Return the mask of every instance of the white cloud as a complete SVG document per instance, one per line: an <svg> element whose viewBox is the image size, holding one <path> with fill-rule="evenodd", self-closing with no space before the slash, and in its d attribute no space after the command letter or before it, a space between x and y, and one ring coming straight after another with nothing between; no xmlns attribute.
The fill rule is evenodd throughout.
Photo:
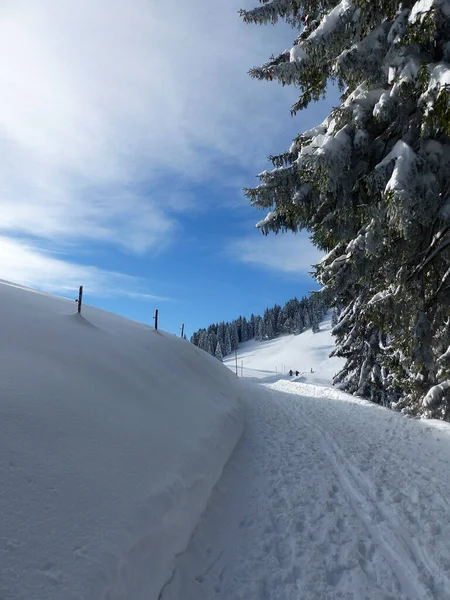
<svg viewBox="0 0 450 600"><path fill-rule="evenodd" d="M0 236L0 273L2 279L36 288L48 292L54 292L76 296L79 285L83 285L86 291L93 295L102 296L123 295L145 300L168 300L159 296L150 294L144 287L144 282L138 278L89 266L74 263L55 256L29 243Z"/></svg>
<svg viewBox="0 0 450 600"><path fill-rule="evenodd" d="M286 94L280 88L250 81L246 72L253 64L263 61L279 47L267 48L264 43L268 30L242 25L236 11L246 0L218 0L213 6L206 0L183 3L173 0L44 0L34 3L23 0L5 0L0 7L0 124L0 230L12 235L18 233L63 242L98 239L141 253L167 245L177 228L178 212L186 208L186 201L176 188L186 178L208 178L216 162L235 161L247 164L260 160L266 143L280 126L275 103L284 97L284 111L287 115Z"/></svg>
<svg viewBox="0 0 450 600"><path fill-rule="evenodd" d="M243 238L231 242L227 252L230 257L240 262L283 273L295 274L301 277L312 271L312 265L318 263L323 255L318 249L313 246L305 232L295 234L261 236L261 234Z"/></svg>

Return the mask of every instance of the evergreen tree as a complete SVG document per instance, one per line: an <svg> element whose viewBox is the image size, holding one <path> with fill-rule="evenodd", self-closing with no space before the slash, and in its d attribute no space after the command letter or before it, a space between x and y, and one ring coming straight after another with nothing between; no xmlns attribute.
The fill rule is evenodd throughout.
<svg viewBox="0 0 450 600"><path fill-rule="evenodd" d="M281 306L275 304L272 310L270 311L274 336L278 335L283 332L283 326L284 320ZM280 328L279 330L278 325ZM281 318L280 316L281 313Z"/></svg>
<svg viewBox="0 0 450 600"><path fill-rule="evenodd" d="M225 355L229 355L232 351L233 348L231 334L231 327L228 325L226 328L225 341L225 345L224 352L225 350Z"/></svg>
<svg viewBox="0 0 450 600"><path fill-rule="evenodd" d="M213 338L211 334L207 334L206 348L205 349L207 352L213 356L214 356L215 352L215 347Z"/></svg>
<svg viewBox="0 0 450 600"><path fill-rule="evenodd" d="M253 77L296 85L301 95L292 108L294 114L325 94L329 80L336 81L342 91L341 103L323 123L297 136L286 153L271 157L275 170L261 172L259 185L245 192L255 206L270 211L258 225L264 233L308 228L316 245L328 255L316 268L316 274L332 304L345 306L333 331L337 339L336 355L346 358L346 364L335 381L346 390L398 408L435 417L450 418L450 315L450 187L448 174L450 165L450 12L448 0L405 1L395 0L321 0L261 0L261 7L240 11L245 22L274 23L281 18L298 31L292 48L249 72Z"/></svg>
<svg viewBox="0 0 450 600"><path fill-rule="evenodd" d="M222 362L223 360L223 355L220 341L218 339L215 351L215 358L216 358Z"/></svg>
<svg viewBox="0 0 450 600"><path fill-rule="evenodd" d="M276 335L279 335L283 333L288 333L288 332L285 326L286 318L287 318L284 309L281 309L278 313L278 314L276 322Z"/></svg>
<svg viewBox="0 0 450 600"><path fill-rule="evenodd" d="M291 334L294 333L294 321L289 317L287 317L284 323L284 329L285 333Z"/></svg>
<svg viewBox="0 0 450 600"><path fill-rule="evenodd" d="M275 336L273 321L273 320L272 316L269 316L267 321L266 324L266 335L267 339L273 339Z"/></svg>
<svg viewBox="0 0 450 600"><path fill-rule="evenodd" d="M249 340L254 338L257 337L257 333L256 318L254 314L252 313L249 321L248 338Z"/></svg>
<svg viewBox="0 0 450 600"><path fill-rule="evenodd" d="M244 342L249 340L250 339L248 331L248 324L247 319L243 316L241 323L241 341Z"/></svg>
<svg viewBox="0 0 450 600"><path fill-rule="evenodd" d="M302 311L302 318L304 325L304 329L309 329L311 326L310 316L306 306L303 306Z"/></svg>
<svg viewBox="0 0 450 600"><path fill-rule="evenodd" d="M298 334L302 333L304 329L304 325L301 312L300 309L295 313L294 318L294 334Z"/></svg>
<svg viewBox="0 0 450 600"><path fill-rule="evenodd" d="M204 330L201 330L199 336L198 347L202 349L203 350L207 351L207 337L206 330L202 329Z"/></svg>
<svg viewBox="0 0 450 600"><path fill-rule="evenodd" d="M265 326L264 320L260 318L258 324L258 338L260 341L264 339L265 339L266 335Z"/></svg>
<svg viewBox="0 0 450 600"><path fill-rule="evenodd" d="M225 343L225 336L226 330L225 323L222 321L219 325L217 329L217 334L219 342L220 341L222 349L224 347Z"/></svg>
<svg viewBox="0 0 450 600"><path fill-rule="evenodd" d="M319 321L316 314L314 312L312 319L312 332L315 333L319 332L320 330Z"/></svg>
<svg viewBox="0 0 450 600"><path fill-rule="evenodd" d="M239 342L239 335L238 330L237 321L233 321L231 333L232 333L231 339L232 341L232 348L233 352L238 346Z"/></svg>

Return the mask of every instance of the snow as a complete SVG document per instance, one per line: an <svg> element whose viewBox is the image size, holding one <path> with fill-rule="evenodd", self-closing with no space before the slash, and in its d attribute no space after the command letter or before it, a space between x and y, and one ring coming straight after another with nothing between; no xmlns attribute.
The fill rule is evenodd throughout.
<svg viewBox="0 0 450 600"><path fill-rule="evenodd" d="M440 166L445 164L447 162L448 164L450 153L450 148L448 149L439 142L435 140L426 140L422 145L420 153L426 160L429 165L432 172L437 172Z"/></svg>
<svg viewBox="0 0 450 600"><path fill-rule="evenodd" d="M326 133L328 126L328 118L323 123L310 129L303 132L301 137L305 139L315 138L315 137ZM290 149L291 152L296 150L296 142L294 142Z"/></svg>
<svg viewBox="0 0 450 600"><path fill-rule="evenodd" d="M389 44L394 44L398 43L401 39L406 30L406 21L409 15L409 9L403 9L400 13L395 19L388 33L387 40Z"/></svg>
<svg viewBox="0 0 450 600"><path fill-rule="evenodd" d="M329 264L328 270L330 273L334 273L341 269L341 267L345 265L347 261L350 256L346 254L338 256L330 265Z"/></svg>
<svg viewBox="0 0 450 600"><path fill-rule="evenodd" d="M445 352L439 357L438 362L445 362L450 360L450 345Z"/></svg>
<svg viewBox="0 0 450 600"><path fill-rule="evenodd" d="M389 105L391 101L391 96L390 92L383 92L380 97L378 101L375 105L373 109L373 113L374 117L378 118L382 117L383 113Z"/></svg>
<svg viewBox="0 0 450 600"><path fill-rule="evenodd" d="M413 419L332 388L330 383L343 361L327 358L333 348L330 313L314 335L311 330L262 342L242 343L238 355L239 380L234 373L234 357L227 358L224 365L185 341L155 329L85 306L82 317L74 312L74 302L0 282L2 316L0 429L1 597L7 600L209 600L318 600L447 600L450 595L450 423ZM302 371L298 377L286 375L290 368ZM242 431L242 402L246 423Z"/></svg>
<svg viewBox="0 0 450 600"><path fill-rule="evenodd" d="M447 600L450 594L450 508L449 503L450 427L447 423L415 420L329 388L281 379L272 383L247 383L245 429L186 551L178 560L173 577L164 590L161 600L191 600L206 599L227 600L270 599L297 600L337 599L356 600Z"/></svg>
<svg viewBox="0 0 450 600"><path fill-rule="evenodd" d="M351 0L342 0L336 7L327 14L323 16L319 25L315 30L310 33L307 43L309 47L311 41L320 44L326 43L331 36L335 33L339 26L343 24L352 11L354 23L359 20L361 10L355 8ZM300 43L293 46L289 51L290 57L290 63L295 62L300 63L308 59L308 54L305 43Z"/></svg>
<svg viewBox="0 0 450 600"><path fill-rule="evenodd" d="M308 39L311 40L322 40L328 37L333 33L349 11L355 11L355 8L351 0L343 0L338 4L332 10L323 17L320 24L310 35Z"/></svg>
<svg viewBox="0 0 450 600"><path fill-rule="evenodd" d="M343 368L344 361L338 358L329 359L329 355L334 348L334 341L331 335L331 312L326 317L320 324L320 332L314 333L309 329L298 335L285 335L272 340L262 341L253 340L240 344L237 355L238 375L257 380L273 381L282 378L290 379L289 370L299 371L300 375L291 379L321 385L331 385L333 376ZM233 372L236 368L236 359L233 354L225 358L224 363ZM312 368L315 373L310 373Z"/></svg>
<svg viewBox="0 0 450 600"><path fill-rule="evenodd" d="M343 106L352 110L355 121L360 122L364 121L365 116L368 111L372 110L379 100L380 98L385 92L383 88L378 88L368 89L366 84L364 83L358 86L348 97L343 104Z"/></svg>
<svg viewBox="0 0 450 600"><path fill-rule="evenodd" d="M432 10L435 7L439 7L445 16L450 16L450 0L420 0L414 4L414 5L409 16L409 20L411 23L415 23L418 21L422 22L428 12Z"/></svg>
<svg viewBox="0 0 450 600"><path fill-rule="evenodd" d="M321 154L332 155L334 160L338 162L338 168L347 160L351 150L351 143L350 138L346 130L348 128L344 127L332 136L324 136L320 143L316 140L323 136L319 136L312 142L311 146L317 145L319 147L316 154Z"/></svg>
<svg viewBox="0 0 450 600"><path fill-rule="evenodd" d="M378 302L386 300L386 299L392 295L392 286L388 286L390 287L386 290L381 291L377 293L371 298L367 304L370 305L376 304Z"/></svg>
<svg viewBox="0 0 450 600"><path fill-rule="evenodd" d="M277 217L277 212L275 211L270 211L263 220L259 221L255 226L255 228L261 228L263 227L269 223Z"/></svg>
<svg viewBox="0 0 450 600"><path fill-rule="evenodd" d="M305 59L307 58L307 53L305 49L300 44L296 44L290 51L290 62L300 62Z"/></svg>
<svg viewBox="0 0 450 600"><path fill-rule="evenodd" d="M186 551L179 558L173 575L164 590L160 600L196 600L200 598L222 600L274 599L293 600L339 599L354 600L446 600L450 593L450 479L447 475L450 464L450 423L416 420L328 387L337 359L326 359L331 347L330 324L328 318L320 333L305 332L297 336L287 336L266 342L248 342L242 345L237 361L244 360L246 424L243 435L225 469ZM297 378L275 373L274 363L295 369L299 356L302 367L315 366L316 374Z"/></svg>
<svg viewBox="0 0 450 600"><path fill-rule="evenodd" d="M334 167L333 172L335 176L327 181L329 188L337 185L337 180L341 175L343 166L351 153L351 140L347 126L344 127L337 132L330 134L333 130L333 123L329 123L329 133L325 134L317 132L308 146L303 146L296 161L299 166L306 156L313 154L321 157L321 159L329 163L333 163Z"/></svg>
<svg viewBox="0 0 450 600"><path fill-rule="evenodd" d="M299 205L304 202L304 201L307 197L311 189L311 185L309 184L302 184L298 190L294 193L292 200L293 203Z"/></svg>
<svg viewBox="0 0 450 600"><path fill-rule="evenodd" d="M409 17L409 21L412 23L416 22L420 18L422 20L426 13L430 11L435 3L435 0L420 0L414 4Z"/></svg>
<svg viewBox="0 0 450 600"><path fill-rule="evenodd" d="M350 255L359 251L364 251L365 245L365 234L359 234L355 239L351 240L347 246L345 251L346 255Z"/></svg>
<svg viewBox="0 0 450 600"><path fill-rule="evenodd" d="M431 72L429 85L429 89L432 89L438 86L441 87L450 86L450 68L448 64L440 62L434 67Z"/></svg>
<svg viewBox="0 0 450 600"><path fill-rule="evenodd" d="M183 551L242 430L242 389L236 377L222 364L188 342L152 328L84 305L80 316L74 302L2 282L0 288L2 315L2 336L0 346L0 465L1 491L0 598L7 600L124 600L154 600L172 573L175 555Z"/></svg>
<svg viewBox="0 0 450 600"><path fill-rule="evenodd" d="M395 166L391 176L385 187L385 192L392 190L399 192L401 192L408 187L407 183L411 176L412 171L415 159L415 154L411 147L402 140L399 140L395 145L391 151L381 162L376 165L375 169L380 169L387 166L392 160L395 160Z"/></svg>
<svg viewBox="0 0 450 600"><path fill-rule="evenodd" d="M417 57L413 57L406 60L390 92L390 96L393 98L400 97L405 84L415 84L418 73L421 65Z"/></svg>
<svg viewBox="0 0 450 600"><path fill-rule="evenodd" d="M423 406L432 406L437 404L442 398L446 391L450 389L450 381L445 381L430 388L423 400Z"/></svg>

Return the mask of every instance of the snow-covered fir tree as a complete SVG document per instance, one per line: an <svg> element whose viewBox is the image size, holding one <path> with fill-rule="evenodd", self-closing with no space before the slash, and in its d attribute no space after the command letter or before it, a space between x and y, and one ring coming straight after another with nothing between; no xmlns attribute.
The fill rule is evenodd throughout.
<svg viewBox="0 0 450 600"><path fill-rule="evenodd" d="M224 350L224 354L227 355L231 353L233 346L231 336L231 328L229 324L226 328L225 343Z"/></svg>
<svg viewBox="0 0 450 600"><path fill-rule="evenodd" d="M215 356L218 360L223 361L223 354L220 341L218 339L215 351Z"/></svg>
<svg viewBox="0 0 450 600"><path fill-rule="evenodd" d="M258 8L240 11L245 22L263 24L284 20L297 31L292 47L249 73L253 77L297 86L301 94L292 108L293 114L322 97L333 80L342 91L341 102L321 124L297 136L287 152L271 158L274 169L259 173L260 185L245 192L254 206L270 211L258 225L264 233L308 228L316 245L327 254L315 270L332 304L344 307L334 328L337 344L335 354L347 359L335 382L348 391L411 412L450 419L450 32L450 0L262 0Z"/></svg>
<svg viewBox="0 0 450 600"><path fill-rule="evenodd" d="M257 338L258 340L262 340L265 339L266 336L265 331L265 327L264 320L261 318L260 317L258 324L258 329Z"/></svg>

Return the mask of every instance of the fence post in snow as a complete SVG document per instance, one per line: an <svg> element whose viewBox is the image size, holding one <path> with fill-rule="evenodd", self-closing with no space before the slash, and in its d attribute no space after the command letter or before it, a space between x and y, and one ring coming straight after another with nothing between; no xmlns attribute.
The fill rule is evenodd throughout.
<svg viewBox="0 0 450 600"><path fill-rule="evenodd" d="M184 322L181 327L181 338L183 338L184 334Z"/></svg>
<svg viewBox="0 0 450 600"><path fill-rule="evenodd" d="M156 309L155 312L155 314L153 318L154 318L155 322L155 330L159 329L158 328L158 309Z"/></svg>
<svg viewBox="0 0 450 600"><path fill-rule="evenodd" d="M78 308L78 313L81 313L82 302L83 290L83 286L80 286L79 289L78 302L77 300Z"/></svg>

